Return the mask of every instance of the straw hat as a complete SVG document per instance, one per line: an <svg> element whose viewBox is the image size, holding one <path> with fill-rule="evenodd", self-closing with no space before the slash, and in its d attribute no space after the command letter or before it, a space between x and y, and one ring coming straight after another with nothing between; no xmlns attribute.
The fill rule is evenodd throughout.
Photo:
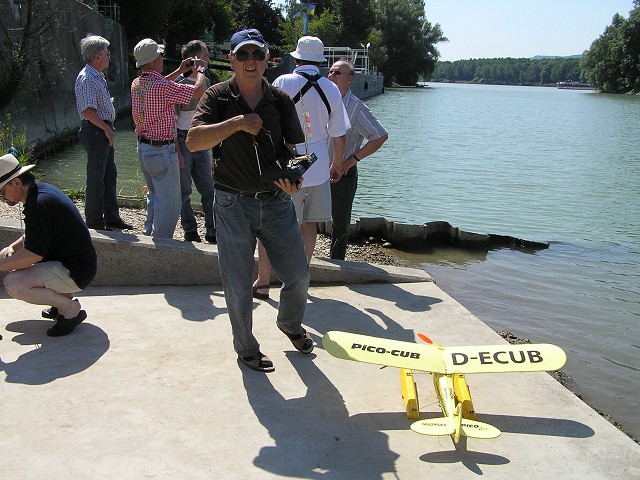
<svg viewBox="0 0 640 480"><path fill-rule="evenodd" d="M20 165L17 159L11 154L6 154L0 157L0 189L13 179L19 176L34 167L36 165L30 165L24 166Z"/></svg>

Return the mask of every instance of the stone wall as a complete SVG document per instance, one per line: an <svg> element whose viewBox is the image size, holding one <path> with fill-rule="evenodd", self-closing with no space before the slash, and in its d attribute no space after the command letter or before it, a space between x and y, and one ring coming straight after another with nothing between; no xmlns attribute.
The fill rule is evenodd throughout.
<svg viewBox="0 0 640 480"><path fill-rule="evenodd" d="M111 65L105 72L117 111L130 109L130 99L128 75L128 57L129 53L124 30L119 24L105 17L76 0L55 0L51 3L64 7L63 12L49 19L55 27L57 38L52 44L46 46L46 51L40 52L42 60L29 67L29 73L20 91L10 106L0 112L3 118L6 113L10 113L14 124L20 128L25 124L27 128L27 141L41 149L61 138L76 132L80 126L80 120L76 108L74 86L77 75L85 64L82 58L79 45L80 40L89 33L102 36L110 41ZM3 22L11 28L18 28L24 24L24 9L16 7L14 0L0 0L3 12L12 11L14 16L3 18Z"/></svg>

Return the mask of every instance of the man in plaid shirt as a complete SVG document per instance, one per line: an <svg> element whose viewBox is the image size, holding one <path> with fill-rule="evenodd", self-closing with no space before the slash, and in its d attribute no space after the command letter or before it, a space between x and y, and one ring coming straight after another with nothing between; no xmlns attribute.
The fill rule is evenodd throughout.
<svg viewBox="0 0 640 480"><path fill-rule="evenodd" d="M75 93L78 113L82 122L79 134L79 139L88 156L85 202L85 217L88 228L105 230L133 228L121 219L117 202L117 191L116 186L117 170L114 158L113 135L113 123L116 114L105 76L102 72L108 68L110 62L109 43L105 38L95 35L88 35L80 41L81 52L86 65L78 74L75 84Z"/></svg>
<svg viewBox="0 0 640 480"><path fill-rule="evenodd" d="M172 238L181 209L181 196L179 164L175 141L176 131L175 104L188 104L192 99L202 96L206 88L204 72L205 62L196 58L187 58L182 61L178 69L163 77L163 58L164 46L148 38L139 42L134 49L136 64L142 70L142 74L133 81L131 87L132 112L138 143L137 149L139 164L147 185L147 215L143 233L158 238ZM196 83L192 85L174 83L175 78L189 70L196 75Z"/></svg>

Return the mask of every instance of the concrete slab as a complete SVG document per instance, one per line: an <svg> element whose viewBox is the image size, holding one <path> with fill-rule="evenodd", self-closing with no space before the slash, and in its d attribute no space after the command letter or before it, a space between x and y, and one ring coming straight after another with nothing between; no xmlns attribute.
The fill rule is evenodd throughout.
<svg viewBox="0 0 640 480"><path fill-rule="evenodd" d="M398 370L338 360L321 349L320 337L328 330L342 330L413 341L419 331L446 345L505 342L496 334L431 282L409 283L311 287L305 323L318 345L309 357L298 353L274 325L277 291L272 290L272 301L255 303L254 328L264 351L275 362L276 372L266 375L239 366L231 346L230 328L221 286L89 287L80 298L90 317L68 337L48 338L45 332L52 322L39 318L39 308L0 295L0 332L6 337L0 342L2 411L0 417L0 471L5 479L136 479L140 478L215 479L279 478L334 479L468 478L481 475L493 479L533 478L594 479L640 477L640 447L545 373L468 375L479 420L496 425L504 434L493 440L463 439L456 448L449 437L425 437L412 432L404 412ZM441 415L428 374L417 373L422 418Z"/></svg>

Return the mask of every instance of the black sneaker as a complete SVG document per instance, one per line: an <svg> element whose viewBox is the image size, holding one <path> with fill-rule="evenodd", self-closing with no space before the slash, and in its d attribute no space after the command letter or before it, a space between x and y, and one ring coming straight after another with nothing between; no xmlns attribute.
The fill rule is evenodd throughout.
<svg viewBox="0 0 640 480"><path fill-rule="evenodd" d="M121 219L120 220L113 222L106 222L106 226L110 228L122 230L132 230L133 226L129 224L128 224Z"/></svg>
<svg viewBox="0 0 640 480"><path fill-rule="evenodd" d="M201 238L197 232L198 231L193 231L189 232L185 232L184 239L187 242L195 242L199 243L202 241Z"/></svg>
<svg viewBox="0 0 640 480"><path fill-rule="evenodd" d="M70 319L66 319L63 315L59 315L56 322L53 327L49 328L47 331L47 335L53 337L63 336L67 335L73 331L79 324L87 318L86 311L80 309L80 312L74 317Z"/></svg>
<svg viewBox="0 0 640 480"><path fill-rule="evenodd" d="M217 243L217 239L215 234L213 235L206 234L205 236L205 240L209 243L211 244L215 244Z"/></svg>
<svg viewBox="0 0 640 480"><path fill-rule="evenodd" d="M57 319L59 313L57 308L52 306L52 307L47 308L42 310L41 315L43 318L52 319Z"/></svg>
<svg viewBox="0 0 640 480"><path fill-rule="evenodd" d="M90 229L107 231L111 231L111 228L106 225L103 223L99 223L97 224L87 224L87 227Z"/></svg>

